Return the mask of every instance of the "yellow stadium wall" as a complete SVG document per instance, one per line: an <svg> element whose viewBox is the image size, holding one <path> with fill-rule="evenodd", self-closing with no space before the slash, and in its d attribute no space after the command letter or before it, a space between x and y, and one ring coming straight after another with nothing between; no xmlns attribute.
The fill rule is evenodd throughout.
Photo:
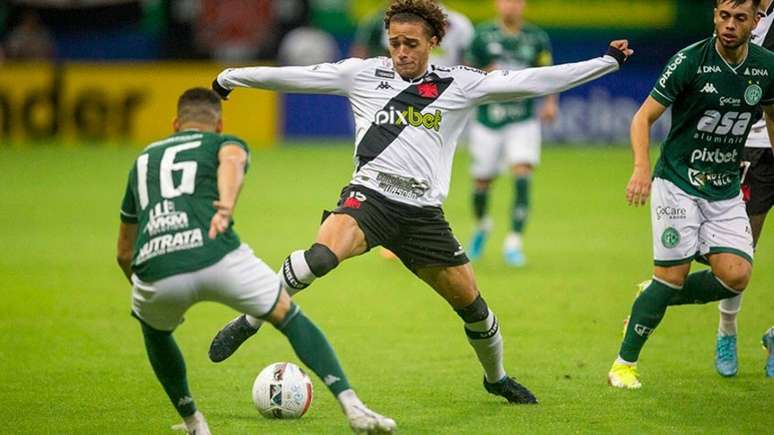
<svg viewBox="0 0 774 435"><path fill-rule="evenodd" d="M4 64L0 70L0 140L4 143L27 143L32 141L57 142L68 144L95 143L131 143L140 146L170 134L178 96L186 89L197 86L209 87L211 81L223 67L207 63L110 63L106 64L67 64L57 67L47 64ZM224 106L224 122L226 131L244 138L254 147L270 147L276 140L278 119L276 94L262 91L237 92Z"/></svg>

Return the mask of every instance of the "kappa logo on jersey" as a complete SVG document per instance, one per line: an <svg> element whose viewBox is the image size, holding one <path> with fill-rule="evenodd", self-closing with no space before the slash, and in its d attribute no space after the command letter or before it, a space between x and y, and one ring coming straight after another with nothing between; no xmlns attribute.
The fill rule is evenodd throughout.
<svg viewBox="0 0 774 435"><path fill-rule="evenodd" d="M669 64L659 80L659 84L663 87L666 87L667 80L670 78L673 73L687 57L683 52L677 54L677 57L673 61L673 62Z"/></svg>
<svg viewBox="0 0 774 435"><path fill-rule="evenodd" d="M435 83L426 83L418 84L417 88L419 95L426 98L437 98L439 94L438 87Z"/></svg>
<svg viewBox="0 0 774 435"><path fill-rule="evenodd" d="M392 86L387 82L385 81L383 81L379 83L376 88L378 90L383 90L392 89Z"/></svg>
<svg viewBox="0 0 774 435"><path fill-rule="evenodd" d="M702 93L713 94L717 94L718 92L713 83L709 82L707 82L700 92Z"/></svg>
<svg viewBox="0 0 774 435"><path fill-rule="evenodd" d="M768 70L764 69L756 68L751 68L747 67L744 72L744 75L748 76L759 77L768 77L769 73L768 74Z"/></svg>
<svg viewBox="0 0 774 435"><path fill-rule="evenodd" d="M442 120L442 112L437 109L433 115L429 113L425 114L411 106L404 112L397 111L392 105L388 110L381 110L376 113L374 123L378 125L392 124L397 126L408 125L415 127L423 127L432 130L439 131Z"/></svg>

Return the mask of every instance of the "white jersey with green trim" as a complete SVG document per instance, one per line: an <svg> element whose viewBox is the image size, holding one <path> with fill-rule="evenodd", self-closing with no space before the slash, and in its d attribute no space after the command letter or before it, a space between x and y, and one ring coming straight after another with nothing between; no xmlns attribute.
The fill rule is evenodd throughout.
<svg viewBox="0 0 774 435"><path fill-rule="evenodd" d="M774 0L769 6L765 16L763 16L754 30L753 30L751 42L757 45L762 46L770 50L774 49L774 35L769 35L774 19ZM771 146L766 126L765 120L762 118L753 125L749 134L745 147L756 148L770 148Z"/></svg>
<svg viewBox="0 0 774 435"><path fill-rule="evenodd" d="M227 89L242 87L267 89L285 92L341 95L349 98L355 120L355 170L351 182L380 192L390 199L415 206L440 206L448 195L453 158L458 138L475 107L485 103L516 100L557 93L580 85L619 69L619 63L609 55L581 62L515 71L494 71L489 73L465 66L447 67L430 66L420 78L404 80L395 70L391 59L383 57L365 59L351 58L336 62L303 67L255 67L227 69L217 77L218 84Z"/></svg>

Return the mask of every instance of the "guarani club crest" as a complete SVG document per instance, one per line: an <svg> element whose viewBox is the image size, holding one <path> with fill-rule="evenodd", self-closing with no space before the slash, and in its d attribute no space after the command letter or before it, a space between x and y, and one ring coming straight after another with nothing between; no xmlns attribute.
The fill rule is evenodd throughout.
<svg viewBox="0 0 774 435"><path fill-rule="evenodd" d="M757 105L760 101L763 95L763 91L761 87L757 84L751 84L747 88L744 94L744 99L747 104L752 106Z"/></svg>
<svg viewBox="0 0 774 435"><path fill-rule="evenodd" d="M661 241L664 247L671 249L677 246L680 240L680 234L674 227L669 227L664 230L661 237Z"/></svg>

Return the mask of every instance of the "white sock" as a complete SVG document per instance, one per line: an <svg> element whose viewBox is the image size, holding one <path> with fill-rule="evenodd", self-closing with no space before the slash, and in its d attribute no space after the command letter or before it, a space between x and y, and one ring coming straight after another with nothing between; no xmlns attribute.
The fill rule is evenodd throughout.
<svg viewBox="0 0 774 435"><path fill-rule="evenodd" d="M354 410L358 407L365 408L365 406L356 394L353 389L348 389L341 392L337 397L341 407L345 414L349 416L353 410Z"/></svg>
<svg viewBox="0 0 774 435"><path fill-rule="evenodd" d="M637 362L630 362L623 359L619 356L618 355L615 362L619 364L630 366L636 366L637 364Z"/></svg>
<svg viewBox="0 0 774 435"><path fill-rule="evenodd" d="M205 419L203 415L198 409L195 413L189 416L183 418L184 421L186 425L189 429L192 429L200 420Z"/></svg>
<svg viewBox="0 0 774 435"><path fill-rule="evenodd" d="M264 321L248 314L245 314L246 321L247 321L250 326L256 330L260 328Z"/></svg>
<svg viewBox="0 0 774 435"><path fill-rule="evenodd" d="M742 295L740 294L734 297L722 300L720 302L718 306L720 313L719 319L718 334L724 336L737 335L737 315L741 308L741 303Z"/></svg>
<svg viewBox="0 0 774 435"><path fill-rule="evenodd" d="M487 382L494 383L504 378L506 374L503 364L503 341L496 318L490 309L487 318L478 322L466 323L465 327L469 342L474 349L481 364L485 372Z"/></svg>
<svg viewBox="0 0 774 435"><path fill-rule="evenodd" d="M509 250L513 249L517 250L521 250L523 245L522 240L521 234L513 232L510 232L506 237L504 243L504 249Z"/></svg>
<svg viewBox="0 0 774 435"><path fill-rule="evenodd" d="M477 225L479 230L489 233L492 229L494 224L492 219L488 216L486 216L480 220Z"/></svg>

